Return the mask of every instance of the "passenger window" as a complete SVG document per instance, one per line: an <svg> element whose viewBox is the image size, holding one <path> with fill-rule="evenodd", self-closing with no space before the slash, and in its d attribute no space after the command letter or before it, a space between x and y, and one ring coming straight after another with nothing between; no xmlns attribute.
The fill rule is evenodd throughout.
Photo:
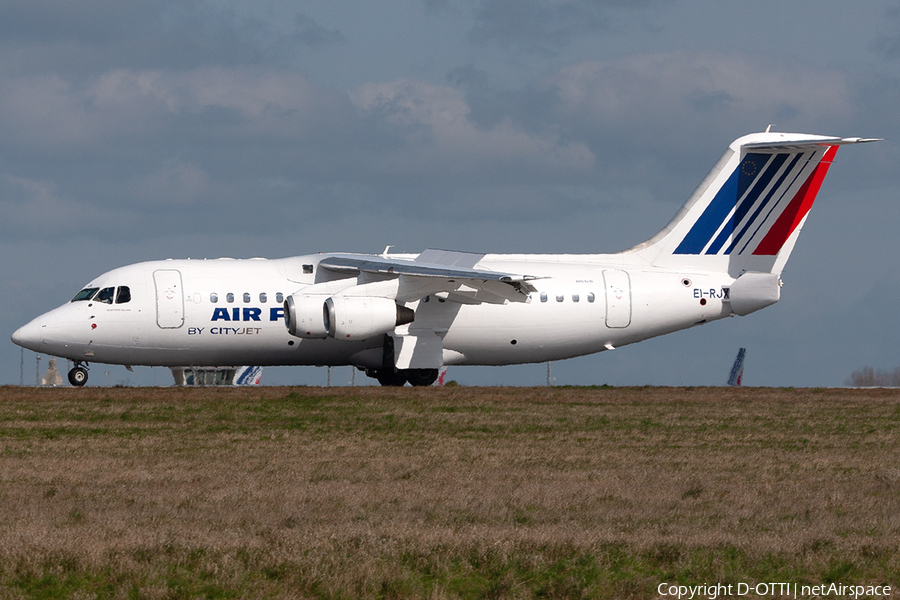
<svg viewBox="0 0 900 600"><path fill-rule="evenodd" d="M564 295L557 295L556 298L557 302L563 302L564 300Z"/></svg>
<svg viewBox="0 0 900 600"><path fill-rule="evenodd" d="M108 304L112 304L114 296L115 291L115 287L108 287L100 290L94 298L94 301Z"/></svg>
<svg viewBox="0 0 900 600"><path fill-rule="evenodd" d="M311 264L306 264L302 265L302 270L304 274L312 274L313 272L313 265Z"/></svg>
<svg viewBox="0 0 900 600"><path fill-rule="evenodd" d="M578 301L579 303L580 298L579 294L572 294L572 301L577 303Z"/></svg>
<svg viewBox="0 0 900 600"><path fill-rule="evenodd" d="M547 302L548 300L548 296L546 292L541 292L540 295L540 301L543 302Z"/></svg>
<svg viewBox="0 0 900 600"><path fill-rule="evenodd" d="M210 302L214 304L218 302L218 297L217 293L213 292L214 293L210 293Z"/></svg>
<svg viewBox="0 0 900 600"><path fill-rule="evenodd" d="M589 303L593 303L595 299L595 296L593 292L589 292L587 296L587 299Z"/></svg>
<svg viewBox="0 0 900 600"><path fill-rule="evenodd" d="M276 295L276 302L280 304L282 304L284 300L283 298L283 294L280 292L279 291Z"/></svg>
<svg viewBox="0 0 900 600"><path fill-rule="evenodd" d="M229 303L233 303L234 301L234 294L229 292L229 293L226 294L226 301Z"/></svg>
<svg viewBox="0 0 900 600"><path fill-rule="evenodd" d="M122 304L130 302L131 298L131 294L129 286L120 286L118 289L115 302L117 304Z"/></svg>
<svg viewBox="0 0 900 600"><path fill-rule="evenodd" d="M100 288L86 288L80 291L70 302L85 301L90 300L99 289Z"/></svg>
<svg viewBox="0 0 900 600"><path fill-rule="evenodd" d="M265 292L261 292L259 295L259 299L260 303L264 303L263 304L267 302L267 295Z"/></svg>
<svg viewBox="0 0 900 600"><path fill-rule="evenodd" d="M243 301L244 303L248 303L251 301L251 297L250 293L246 293L246 291L243 295Z"/></svg>

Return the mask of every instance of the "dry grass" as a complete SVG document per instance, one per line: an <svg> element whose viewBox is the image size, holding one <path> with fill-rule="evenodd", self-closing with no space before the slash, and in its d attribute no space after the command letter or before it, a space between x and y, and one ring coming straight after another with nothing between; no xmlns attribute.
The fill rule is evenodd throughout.
<svg viewBox="0 0 900 600"><path fill-rule="evenodd" d="M763 581L892 583L900 581L900 390L798 390L698 388L477 388L35 389L0 387L0 598L228 598L232 597L391 598L651 598L659 582L701 583Z"/></svg>

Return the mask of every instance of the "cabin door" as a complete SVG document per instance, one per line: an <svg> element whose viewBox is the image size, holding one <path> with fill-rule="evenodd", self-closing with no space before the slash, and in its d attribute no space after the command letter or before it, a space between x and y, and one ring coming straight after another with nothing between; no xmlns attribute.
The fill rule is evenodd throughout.
<svg viewBox="0 0 900 600"><path fill-rule="evenodd" d="M171 329L180 328L184 323L184 297L180 270L158 270L153 273L156 292L157 321L159 328Z"/></svg>
<svg viewBox="0 0 900 600"><path fill-rule="evenodd" d="M606 327L611 328L625 328L631 323L631 298L630 279L627 272L619 270L604 270L603 275L605 288L606 308Z"/></svg>

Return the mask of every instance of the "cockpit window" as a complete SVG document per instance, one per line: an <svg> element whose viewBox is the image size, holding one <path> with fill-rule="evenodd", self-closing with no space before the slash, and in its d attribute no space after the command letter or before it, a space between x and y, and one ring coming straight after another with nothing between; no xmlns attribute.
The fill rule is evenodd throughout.
<svg viewBox="0 0 900 600"><path fill-rule="evenodd" d="M70 302L85 301L90 300L98 290L99 288L94 287L92 288L86 288L80 291Z"/></svg>
<svg viewBox="0 0 900 600"><path fill-rule="evenodd" d="M118 304L122 304L130 302L131 298L131 294L129 286L119 286L117 291L115 303Z"/></svg>
<svg viewBox="0 0 900 600"><path fill-rule="evenodd" d="M108 304L112 304L115 293L115 287L108 287L100 290L94 298L94 301Z"/></svg>

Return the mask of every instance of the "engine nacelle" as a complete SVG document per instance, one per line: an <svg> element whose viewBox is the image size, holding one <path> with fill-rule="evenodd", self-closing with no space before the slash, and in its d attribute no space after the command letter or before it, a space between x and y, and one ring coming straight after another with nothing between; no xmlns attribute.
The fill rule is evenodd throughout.
<svg viewBox="0 0 900 600"><path fill-rule="evenodd" d="M324 339L328 336L324 318L324 296L308 295L299 293L286 297L284 304L284 314L285 324L290 334L297 337L308 339Z"/></svg>
<svg viewBox="0 0 900 600"><path fill-rule="evenodd" d="M379 297L349 296L338 295L328 298L324 304L324 321L328 336L342 340L362 340L393 331L395 327L414 321L414 311L406 307L398 305L393 299Z"/></svg>

